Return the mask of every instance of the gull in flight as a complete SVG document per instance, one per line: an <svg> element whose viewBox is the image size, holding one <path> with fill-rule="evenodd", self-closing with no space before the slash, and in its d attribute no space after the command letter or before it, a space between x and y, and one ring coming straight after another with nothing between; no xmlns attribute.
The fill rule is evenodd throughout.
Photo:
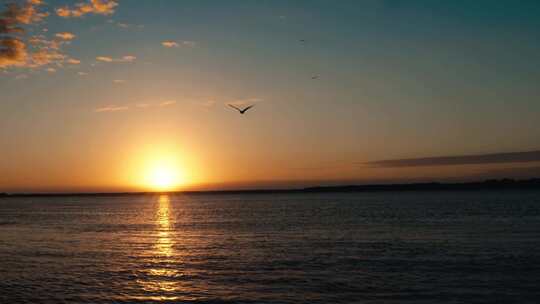
<svg viewBox="0 0 540 304"><path fill-rule="evenodd" d="M241 114L243 114L248 110L253 107L255 106L253 105L248 106L243 109L241 109L231 104L229 104L227 105L235 109Z"/></svg>

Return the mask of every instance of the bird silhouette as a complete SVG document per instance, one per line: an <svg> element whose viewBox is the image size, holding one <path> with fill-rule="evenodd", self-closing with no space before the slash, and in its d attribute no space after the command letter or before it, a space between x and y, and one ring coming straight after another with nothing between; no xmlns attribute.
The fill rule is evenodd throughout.
<svg viewBox="0 0 540 304"><path fill-rule="evenodd" d="M245 112L255 106L253 105L248 106L243 109L241 109L231 104L229 104L227 105L237 110L240 114L244 114Z"/></svg>
<svg viewBox="0 0 540 304"><path fill-rule="evenodd" d="M318 79L319 77L319 75L314 75L316 76L312 76L311 79Z"/></svg>
<svg viewBox="0 0 540 304"><path fill-rule="evenodd" d="M303 43L307 42L306 41L305 39L300 39L299 41Z"/></svg>

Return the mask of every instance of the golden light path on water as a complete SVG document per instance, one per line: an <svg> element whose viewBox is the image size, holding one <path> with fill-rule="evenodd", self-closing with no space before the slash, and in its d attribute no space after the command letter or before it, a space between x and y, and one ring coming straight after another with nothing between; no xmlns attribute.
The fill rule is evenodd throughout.
<svg viewBox="0 0 540 304"><path fill-rule="evenodd" d="M182 275L175 267L175 253L174 246L175 242L172 233L173 228L171 222L171 205L170 198L166 195L160 195L157 200L157 204L155 218L155 234L153 247L149 255L150 259L148 262L148 268L144 271L146 279L138 281L145 293L151 295L143 298L148 300L159 301L166 301L177 300L180 298L176 294L181 290L177 278Z"/></svg>

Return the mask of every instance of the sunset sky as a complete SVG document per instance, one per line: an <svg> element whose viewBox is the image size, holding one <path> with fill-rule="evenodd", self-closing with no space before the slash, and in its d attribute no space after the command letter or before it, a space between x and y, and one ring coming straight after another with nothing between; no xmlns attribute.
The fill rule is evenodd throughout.
<svg viewBox="0 0 540 304"><path fill-rule="evenodd" d="M540 1L315 1L92 0L70 1L1 1L3 13L0 20L0 192L115 191L254 188L282 188L331 184L477 180L506 177L525 178L540 177L540 142ZM257 105L243 116L226 104Z"/></svg>

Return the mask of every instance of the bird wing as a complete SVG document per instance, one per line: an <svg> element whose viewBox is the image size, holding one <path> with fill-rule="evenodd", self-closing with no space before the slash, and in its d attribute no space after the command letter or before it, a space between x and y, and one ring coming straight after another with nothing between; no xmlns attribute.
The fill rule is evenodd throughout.
<svg viewBox="0 0 540 304"><path fill-rule="evenodd" d="M244 112L250 109L251 108L255 106L253 105L251 105L247 107L242 110L242 112Z"/></svg>
<svg viewBox="0 0 540 304"><path fill-rule="evenodd" d="M229 106L237 110L237 111L241 112L242 110L235 106L231 104L228 104L228 106Z"/></svg>

